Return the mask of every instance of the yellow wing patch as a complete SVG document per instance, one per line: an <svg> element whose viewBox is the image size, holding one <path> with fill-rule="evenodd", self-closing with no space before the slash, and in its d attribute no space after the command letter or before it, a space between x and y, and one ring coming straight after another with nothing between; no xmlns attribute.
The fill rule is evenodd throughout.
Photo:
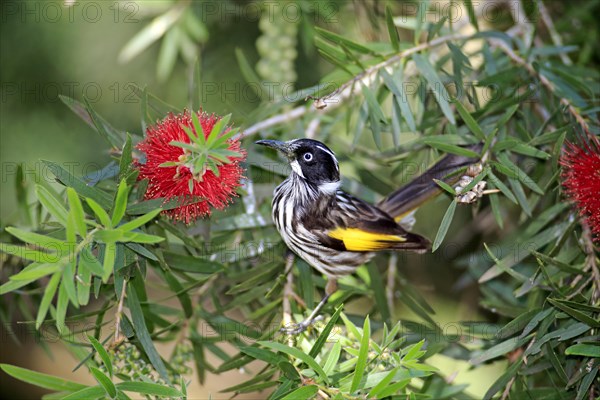
<svg viewBox="0 0 600 400"><path fill-rule="evenodd" d="M406 242L405 238L401 236L369 232L356 228L338 228L329 232L328 236L335 239L342 240L347 250L352 251L372 251L385 249L389 247L389 242Z"/></svg>

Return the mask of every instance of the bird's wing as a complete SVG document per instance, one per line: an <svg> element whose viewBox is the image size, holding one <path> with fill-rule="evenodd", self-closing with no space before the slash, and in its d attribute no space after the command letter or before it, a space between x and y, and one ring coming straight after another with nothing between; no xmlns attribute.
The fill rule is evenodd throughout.
<svg viewBox="0 0 600 400"><path fill-rule="evenodd" d="M424 237L407 232L388 215L376 207L359 199L340 191L337 197L337 206L331 208L328 217L329 221L335 221L330 226L317 232L318 237L323 245L340 250L364 252L387 250L403 250L424 251L429 248L429 241Z"/></svg>

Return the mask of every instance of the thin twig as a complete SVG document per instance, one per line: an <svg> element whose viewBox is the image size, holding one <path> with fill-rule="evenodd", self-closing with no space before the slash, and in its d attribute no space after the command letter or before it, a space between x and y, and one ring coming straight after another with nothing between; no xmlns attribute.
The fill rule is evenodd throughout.
<svg viewBox="0 0 600 400"><path fill-rule="evenodd" d="M313 118L308 125L305 133L306 137L311 139L315 137L318 129L320 125L321 119L319 118Z"/></svg>
<svg viewBox="0 0 600 400"><path fill-rule="evenodd" d="M115 333L113 342L113 346L119 344L122 340L120 330L120 326L123 310L123 306L126 295L126 288L128 280L124 279L120 297L118 304L115 319Z"/></svg>
<svg viewBox="0 0 600 400"><path fill-rule="evenodd" d="M586 254L586 265L591 269L592 275L594 282L594 288L592 292L592 297L591 301L593 305L600 297L600 272L597 265L596 260L596 255L591 230L586 220L582 220L581 224L582 228L582 238L584 246L584 251Z"/></svg>
<svg viewBox="0 0 600 400"><path fill-rule="evenodd" d="M537 4L540 16L550 35L553 42L556 46L563 46L562 39L558 33L554 25L549 13L542 0L538 0ZM566 65L573 65L571 60L566 53L561 52L560 55L561 61Z"/></svg>
<svg viewBox="0 0 600 400"><path fill-rule="evenodd" d="M392 253L390 256L388 266L387 276L386 293L386 297L390 314L393 318L394 315L395 294L395 281L397 273L397 264L398 258L396 253Z"/></svg>
<svg viewBox="0 0 600 400"><path fill-rule="evenodd" d="M288 326L292 323L291 308L290 298L293 296L293 274L291 266L293 265L294 258L294 254L289 254L286 258L286 265L285 270L287 274L286 278L286 282L283 289L282 310L283 308L283 325Z"/></svg>
<svg viewBox="0 0 600 400"><path fill-rule="evenodd" d="M501 397L501 400L506 400L515 381L515 377L512 377L507 384L505 388ZM525 349L523 353L527 353L528 350L532 347L536 340L536 337L534 336ZM523 356L523 362L526 366L527 364L527 356Z"/></svg>

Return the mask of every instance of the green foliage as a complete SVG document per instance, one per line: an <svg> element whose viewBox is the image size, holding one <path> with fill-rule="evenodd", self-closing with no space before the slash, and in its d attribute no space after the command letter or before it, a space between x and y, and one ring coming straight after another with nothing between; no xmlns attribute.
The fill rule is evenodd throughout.
<svg viewBox="0 0 600 400"><path fill-rule="evenodd" d="M89 386L3 363L2 370L12 377L52 391L60 398L127 398L126 392L159 397L185 398L192 366L200 383L210 375L238 369L252 374L245 382L222 388L226 393L255 393L273 399L313 398L323 392L332 398L472 398L469 385L454 383L448 372L434 366L440 358L467 362L473 370L493 363L502 371L479 397L582 399L598 394L599 262L590 234L581 228L575 211L561 197L558 158L564 143L582 134L598 134L598 72L584 54L581 63L565 62L573 48L555 43L529 21L516 21L515 30L498 30L484 21L474 1L463 2L475 34L465 34L447 18L427 23L428 2L420 2L413 15L404 16L392 2L376 18L381 29L372 31L375 41L303 22L290 28L279 20L276 32L309 36L333 70L316 86L290 95L293 99L313 98L316 106L268 100L259 84L262 102L244 122L245 129L224 132L230 117L220 120L206 140L196 118L188 133L193 144L174 143L199 154L197 164L213 169L228 158L221 145L234 134L247 138L248 164L239 202L190 227L162 219L160 212L180 206L183 198L143 200L146 182L137 180L135 146L148 124L177 109L139 87L134 88L140 100L141 131L128 133L113 127L88 102L62 97L63 102L106 141L117 159L97 173L78 177L55 162L43 161L54 182L38 178L16 188L20 199L35 198L34 203L22 202L21 218L2 232L2 320L8 325L17 319L57 334L78 361L98 383ZM450 335L424 294L398 267L398 255L383 255L340 281L340 289L325 306L325 318L299 337L280 334L282 312L287 320L301 321L325 287L324 279L297 259L292 267L294 286L287 283L285 250L270 218L271 190L288 172L280 163L251 146L256 135L287 140L306 133L328 143L340 157L346 190L374 202L413 177L406 166L430 165L444 153L482 157L483 167L461 191L440 179L439 216L419 218L434 221L429 228L439 268L453 268L461 285L477 286L483 321L457 321L461 335ZM207 34L189 2L178 2L163 10L122 49L121 58L128 61L164 36L157 67L161 80L172 72L178 52L193 66L197 50L191 44L207 41ZM272 78L270 69L259 67L269 52L258 44L260 57L257 74L241 49L235 52L243 77L251 83ZM485 181L492 191L470 206L459 202L457 197ZM276 81L295 80L295 71L286 64ZM456 257L441 252L447 244L457 246ZM158 23L166 28L159 36L150 28ZM199 74L193 74L189 87L198 88ZM162 343L175 344L168 357ZM260 26L261 32L273 36L272 27ZM360 310L350 303L363 299Z"/></svg>

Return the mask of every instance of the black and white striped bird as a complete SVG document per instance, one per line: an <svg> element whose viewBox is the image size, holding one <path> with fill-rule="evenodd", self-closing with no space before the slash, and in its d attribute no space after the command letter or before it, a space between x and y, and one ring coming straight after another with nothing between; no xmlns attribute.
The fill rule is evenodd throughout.
<svg viewBox="0 0 600 400"><path fill-rule="evenodd" d="M449 181L448 175L477 160L455 155L447 155L423 174L375 205L370 204L341 190L339 166L335 154L323 143L310 139L296 139L286 142L271 140L260 140L255 143L276 149L286 157L291 167L291 174L275 189L272 204L272 217L276 227L286 244L292 251L328 278L325 296L307 319L288 331L290 333L300 333L311 324L331 294L337 290L337 278L352 273L361 265L367 262L379 251L392 250L408 250L422 253L428 251L431 242L422 236L408 232L401 225L400 221L426 200L441 192L433 178Z"/></svg>

